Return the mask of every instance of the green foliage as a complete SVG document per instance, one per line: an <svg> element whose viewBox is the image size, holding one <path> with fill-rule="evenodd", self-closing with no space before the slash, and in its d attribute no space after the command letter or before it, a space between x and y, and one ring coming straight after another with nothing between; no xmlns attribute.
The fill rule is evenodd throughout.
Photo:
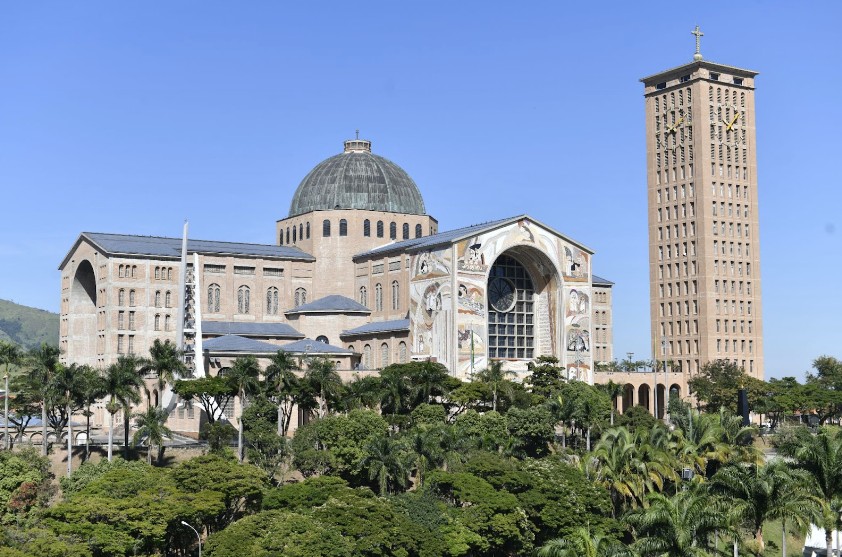
<svg viewBox="0 0 842 557"><path fill-rule="evenodd" d="M208 441L209 450L211 454L223 455L230 454L229 445L237 434L237 430L228 422L207 422L202 426L201 437Z"/></svg>
<svg viewBox="0 0 842 557"><path fill-rule="evenodd" d="M294 483L268 490L264 496L263 505L263 510L288 510L298 512L305 512L310 509L323 505L329 498L351 489L346 481L340 478L331 476L320 476L306 479L302 482Z"/></svg>
<svg viewBox="0 0 842 557"><path fill-rule="evenodd" d="M469 410L456 417L453 426L454 434L464 445L469 446L483 447L496 449L500 447L506 446L508 438L507 418L497 412L491 411L481 414L474 410Z"/></svg>
<svg viewBox="0 0 842 557"><path fill-rule="evenodd" d="M767 395L765 383L746 374L744 370L736 364L728 360L716 360L704 364L698 374L689 381L690 390L709 412L716 412L723 407L735 414L739 413L737 406L738 391L741 387L746 389L750 408L755 408Z"/></svg>
<svg viewBox="0 0 842 557"><path fill-rule="evenodd" d="M82 491L89 484L98 479L103 475L111 471L120 469L133 471L138 473L145 472L149 465L136 461L126 461L120 458L116 458L110 462L104 459L96 463L86 462L76 469L71 475L60 478L60 484L64 499L66 500Z"/></svg>
<svg viewBox="0 0 842 557"><path fill-rule="evenodd" d="M547 453L549 444L554 436L555 419L547 408L542 405L526 409L511 408L506 414L506 419L508 430L514 441L513 446L513 451L520 456L537 457Z"/></svg>
<svg viewBox="0 0 842 557"><path fill-rule="evenodd" d="M621 415L617 421L618 425L625 427L633 432L639 429L648 430L660 423L644 406L633 406Z"/></svg>
<svg viewBox="0 0 842 557"><path fill-rule="evenodd" d="M4 451L0 452L0 523L7 522L11 514L26 514L33 506L46 504L49 494L50 468L49 461L32 448L26 448L18 452Z"/></svg>
<svg viewBox="0 0 842 557"><path fill-rule="evenodd" d="M173 387L173 391L184 400L197 400L202 407L209 423L215 423L223 408L237 393L237 386L225 377L211 376L188 380L178 380Z"/></svg>
<svg viewBox="0 0 842 557"><path fill-rule="evenodd" d="M27 349L37 348L44 343L54 346L58 346L59 336L59 315L51 312L14 303L10 301L0 299L0 340L7 340Z"/></svg>
<svg viewBox="0 0 842 557"><path fill-rule="evenodd" d="M531 392L546 399L551 398L555 392L559 390L565 382L563 376L564 367L559 366L559 359L553 356L543 355L538 357L532 365L530 375L524 379L524 382L531 385Z"/></svg>
<svg viewBox="0 0 842 557"><path fill-rule="evenodd" d="M446 420L446 411L443 405L422 403L411 411L412 425L416 427L425 424L443 424Z"/></svg>
<svg viewBox="0 0 842 557"><path fill-rule="evenodd" d="M277 434L277 406L262 394L252 400L243 413L244 436L246 444L246 453L250 462L264 471L271 482L275 477L281 470L289 455L287 439Z"/></svg>

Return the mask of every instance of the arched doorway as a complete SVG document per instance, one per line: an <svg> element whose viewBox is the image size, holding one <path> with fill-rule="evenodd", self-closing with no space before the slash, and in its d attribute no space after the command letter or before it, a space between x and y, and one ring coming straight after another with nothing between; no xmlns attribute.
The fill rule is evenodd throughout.
<svg viewBox="0 0 842 557"><path fill-rule="evenodd" d="M638 389L638 406L641 406L648 410L651 414L652 411L650 405L650 388L648 384L641 384Z"/></svg>
<svg viewBox="0 0 842 557"><path fill-rule="evenodd" d="M663 419L665 415L667 410L666 405L667 400L666 393L666 389L665 385L661 384L657 384L657 416L655 416L659 419Z"/></svg>
<svg viewBox="0 0 842 557"><path fill-rule="evenodd" d="M96 280L93 267L88 260L82 260L76 268L70 290L67 335L68 344L64 347L66 351L65 356L78 363L95 364L95 358L90 358L86 361L80 360L77 355L97 353L95 344L97 337L96 298Z"/></svg>
<svg viewBox="0 0 842 557"><path fill-rule="evenodd" d="M634 405L634 397L635 389L632 384L626 384L624 387L622 397L622 412L624 413L630 408Z"/></svg>

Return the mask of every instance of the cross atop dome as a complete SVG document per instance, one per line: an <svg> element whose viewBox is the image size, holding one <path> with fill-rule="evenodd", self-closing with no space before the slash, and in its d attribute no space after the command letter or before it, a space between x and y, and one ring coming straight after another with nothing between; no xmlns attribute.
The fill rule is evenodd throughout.
<svg viewBox="0 0 842 557"><path fill-rule="evenodd" d="M693 58L696 61L700 61L703 57L700 51L700 38L705 34L700 31L700 26L696 25L694 30L690 33L695 36L695 52Z"/></svg>

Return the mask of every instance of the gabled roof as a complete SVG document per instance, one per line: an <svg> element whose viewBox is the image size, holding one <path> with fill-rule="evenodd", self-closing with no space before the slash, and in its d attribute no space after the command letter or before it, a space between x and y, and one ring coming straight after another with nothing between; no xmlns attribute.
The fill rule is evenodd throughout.
<svg viewBox="0 0 842 557"><path fill-rule="evenodd" d="M592 284L594 285L607 286L612 286L616 283L613 282L596 275L592 274Z"/></svg>
<svg viewBox="0 0 842 557"><path fill-rule="evenodd" d="M365 306L347 297L340 295L329 295L324 297L285 311L286 314L317 313L361 313L370 314L371 310Z"/></svg>
<svg viewBox="0 0 842 557"><path fill-rule="evenodd" d="M202 341L202 347L203 351L218 352L267 353L274 353L281 349L280 346L236 335L227 334L222 336Z"/></svg>
<svg viewBox="0 0 842 557"><path fill-rule="evenodd" d="M304 338L304 335L288 324L284 323L267 323L245 322L215 321L208 321L202 320L202 334L215 334L224 335L229 334L250 337L271 337Z"/></svg>
<svg viewBox="0 0 842 557"><path fill-rule="evenodd" d="M354 260L372 257L380 257L396 253L423 251L436 247L447 245L478 235L523 219L527 219L536 224L545 228L554 234L593 254L593 250L524 214L503 219L472 225L423 237L392 243L355 255Z"/></svg>
<svg viewBox="0 0 842 557"><path fill-rule="evenodd" d="M281 349L286 352L297 353L301 353L310 355L333 354L352 354L352 351L336 346L306 338L305 339L281 346Z"/></svg>
<svg viewBox="0 0 842 557"><path fill-rule="evenodd" d="M369 323L353 329L343 331L340 336L342 337L359 336L381 333L385 333L405 331L409 331L410 319L400 319L396 320L382 321Z"/></svg>
<svg viewBox="0 0 842 557"><path fill-rule="evenodd" d="M112 255L144 256L175 260L180 259L182 239L178 238L102 233L83 232L63 260L59 268L64 267L70 255L83 240L87 240L105 254ZM188 239L188 253L195 253L217 255L227 255L310 261L315 261L314 257L294 247L272 245Z"/></svg>

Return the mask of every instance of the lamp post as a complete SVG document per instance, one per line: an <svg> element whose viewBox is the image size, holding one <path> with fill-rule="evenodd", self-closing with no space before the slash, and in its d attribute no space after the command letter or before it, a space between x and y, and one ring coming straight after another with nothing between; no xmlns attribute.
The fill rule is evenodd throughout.
<svg viewBox="0 0 842 557"><path fill-rule="evenodd" d="M7 451L10 449L9 426L9 417L8 419L9 411L9 380L8 365L4 377L4 447Z"/></svg>
<svg viewBox="0 0 842 557"><path fill-rule="evenodd" d="M667 343L666 339L662 338L661 343L664 369L665 385L664 414L664 418L667 419L668 417L667 408L668 410L669 392L669 384L667 368Z"/></svg>
<svg viewBox="0 0 842 557"><path fill-rule="evenodd" d="M199 557L201 557L201 549L202 547L201 538L197 530L192 526L186 522L182 520L181 523L182 525L186 526L192 530L193 530L197 537L198 542L199 546Z"/></svg>

